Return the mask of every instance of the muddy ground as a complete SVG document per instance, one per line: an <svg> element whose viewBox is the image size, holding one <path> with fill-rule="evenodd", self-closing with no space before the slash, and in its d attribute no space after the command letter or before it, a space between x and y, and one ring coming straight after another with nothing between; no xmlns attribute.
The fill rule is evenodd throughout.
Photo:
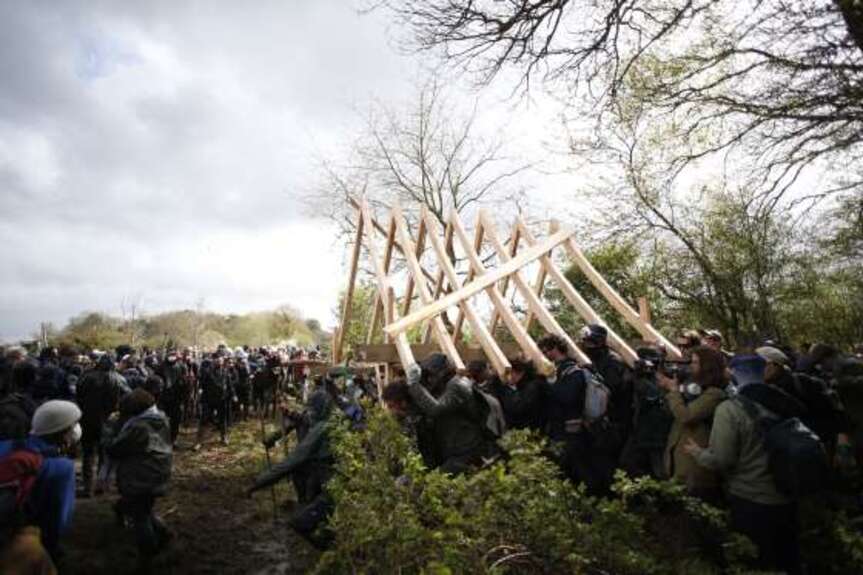
<svg viewBox="0 0 863 575"><path fill-rule="evenodd" d="M157 511L176 535L170 548L154 562L152 574L241 574L268 575L304 573L314 566L318 553L284 524L296 497L288 481L275 487L279 509L274 523L273 501L269 491L261 491L251 500L244 498L243 491L265 464L265 455L260 443L261 432L260 423L255 419L237 424L232 430L229 446L219 445L217 433L212 432L199 453L191 450L195 437L195 429L183 429L174 458L174 468L171 493L157 501ZM72 575L133 575L137 567L133 530L118 526L111 506L118 495L113 490L102 496L78 501L71 530L64 539L65 559L60 573ZM270 451L276 461L282 456L282 447Z"/></svg>

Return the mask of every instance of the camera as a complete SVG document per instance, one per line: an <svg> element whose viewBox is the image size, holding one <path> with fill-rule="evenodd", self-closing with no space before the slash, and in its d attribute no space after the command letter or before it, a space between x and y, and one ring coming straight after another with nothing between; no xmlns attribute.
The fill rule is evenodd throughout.
<svg viewBox="0 0 863 575"><path fill-rule="evenodd" d="M676 380L680 383L685 383L691 379L691 362L687 361L665 360L660 367L660 370L665 376Z"/></svg>

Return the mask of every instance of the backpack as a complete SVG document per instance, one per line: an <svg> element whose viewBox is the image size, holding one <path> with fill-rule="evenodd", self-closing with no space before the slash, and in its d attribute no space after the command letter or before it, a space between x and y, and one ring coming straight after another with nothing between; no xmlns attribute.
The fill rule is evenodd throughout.
<svg viewBox="0 0 863 575"><path fill-rule="evenodd" d="M819 438L797 417L783 419L756 402L742 396L738 396L732 401L737 401L751 419L755 422L757 431L762 437L768 456L768 467L778 491L793 499L798 499L821 491L829 484L830 468L826 453Z"/></svg>
<svg viewBox="0 0 863 575"><path fill-rule="evenodd" d="M583 370L586 382L585 391L584 418L589 421L595 421L604 417L607 412L611 393L600 375L588 369Z"/></svg>
<svg viewBox="0 0 863 575"><path fill-rule="evenodd" d="M498 400L492 395L485 392L478 388L478 386L471 383L472 392L480 414L480 420L483 425L484 434L491 439L496 441L502 437L506 430L506 424L502 409Z"/></svg>
<svg viewBox="0 0 863 575"><path fill-rule="evenodd" d="M21 526L26 518L26 507L43 462L43 457L38 453L25 449L21 445L17 445L12 451L0 459L0 541L5 543L12 531Z"/></svg>

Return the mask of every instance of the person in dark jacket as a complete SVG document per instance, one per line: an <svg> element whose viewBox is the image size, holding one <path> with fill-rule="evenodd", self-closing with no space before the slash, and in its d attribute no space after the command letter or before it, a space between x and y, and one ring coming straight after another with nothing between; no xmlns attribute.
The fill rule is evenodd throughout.
<svg viewBox="0 0 863 575"><path fill-rule="evenodd" d="M511 362L510 382L513 390L499 398L509 428L517 429L528 429L539 432L544 431L547 422L546 405L548 390L548 385L545 379L538 375L532 361L521 358L516 358Z"/></svg>
<svg viewBox="0 0 863 575"><path fill-rule="evenodd" d="M325 546L329 536L318 533L318 529L332 511L332 503L324 488L326 484L332 476L334 460L330 447L328 421L335 407L330 395L324 390L318 390L311 395L306 410L310 427L304 436L286 458L257 477L254 484L246 490L246 495L250 497L257 491L271 486L286 477L292 477L302 507L290 518L290 525L301 535L305 537L314 545L320 547Z"/></svg>
<svg viewBox="0 0 863 575"><path fill-rule="evenodd" d="M159 407L168 418L170 422L172 444L175 444L179 433L182 414L182 409L187 393L186 387L187 383L186 365L180 362L177 353L172 351L167 356L159 371L163 381L163 390L157 399Z"/></svg>
<svg viewBox="0 0 863 575"><path fill-rule="evenodd" d="M621 457L621 465L626 472L634 477L649 475L654 478L661 479L666 477L664 461L666 442L674 419L665 400L665 395L657 383L657 373L664 359L663 353L654 347L642 347L637 350L639 358L634 370L634 404L635 412L633 430L629 437Z"/></svg>
<svg viewBox="0 0 863 575"><path fill-rule="evenodd" d="M170 422L166 416L156 408L154 397L143 389L136 389L120 401L120 419L119 432L107 443L106 452L117 464L117 485L121 498L117 508L124 514L132 518L141 562L146 564L170 541L170 533L164 524L154 513L155 499L166 494L172 466L172 448Z"/></svg>
<svg viewBox="0 0 863 575"><path fill-rule="evenodd" d="M612 440L607 442L613 458L618 458L623 447L631 432L634 418L634 404L632 374L629 368L618 354L609 348L607 343L608 331L606 327L598 324L591 324L581 329L580 346L591 361L591 367L595 373L599 375L610 393L607 416L610 427L602 431Z"/></svg>
<svg viewBox="0 0 863 575"><path fill-rule="evenodd" d="M98 454L98 466L102 466L104 454L101 444L102 431L111 413L116 410L120 398L127 391L125 382L115 370L113 361L107 354L100 357L96 368L86 373L77 386L77 402L82 411L81 426L83 431L82 442L83 455L82 464L83 487L80 496L85 498L93 495L94 481L94 468Z"/></svg>
<svg viewBox="0 0 863 575"><path fill-rule="evenodd" d="M227 446L228 436L229 409L235 398L232 381L221 356L216 356L207 370L202 370L201 377L201 419L199 424L195 449L199 449L203 441L207 424L212 423L219 429L222 444Z"/></svg>
<svg viewBox="0 0 863 575"><path fill-rule="evenodd" d="M756 354L765 360L764 382L778 387L801 402L806 408L806 412L801 418L802 422L820 438L831 459L836 455L838 445L850 448L849 423L840 399L824 380L810 375L792 372L790 368L791 360L783 351L775 347L766 346L755 349Z"/></svg>
<svg viewBox="0 0 863 575"><path fill-rule="evenodd" d="M433 427L434 447L434 461L426 462L432 467L439 467L442 471L453 474L461 474L482 465L485 459L497 457L496 445L490 434L494 431L487 428L488 408L480 402L475 394L472 381L457 375L454 366L444 354L434 352L419 364L410 365L406 374L411 398L415 407Z"/></svg>
<svg viewBox="0 0 863 575"><path fill-rule="evenodd" d="M551 441L560 445L563 451L559 462L563 471L572 481L585 484L590 494L607 494L613 476L614 462L607 454L600 453L596 450L584 416L587 375L569 355L566 342L559 336L551 334L540 339L538 345L548 359L556 365L555 381L548 387L548 435Z"/></svg>

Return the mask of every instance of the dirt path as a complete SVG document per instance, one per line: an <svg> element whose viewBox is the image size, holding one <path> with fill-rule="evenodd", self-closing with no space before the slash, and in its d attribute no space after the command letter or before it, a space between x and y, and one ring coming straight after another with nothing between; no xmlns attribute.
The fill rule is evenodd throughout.
<svg viewBox="0 0 863 575"><path fill-rule="evenodd" d="M220 446L214 433L198 454L190 450L194 437L194 429L184 429L175 454L171 493L157 502L157 510L175 534L171 548L155 560L153 574L283 574L304 573L314 565L318 553L285 525L286 509L279 509L278 521L274 524L272 500L269 492L260 492L253 501L243 498L243 490L264 466L264 452L260 444L260 426L256 420L238 424L232 429L230 446ZM71 575L134 574L136 554L132 529L117 526L111 506L118 496L112 492L97 498L77 501L73 526L64 541L66 556L63 572ZM286 481L277 487L278 502L289 506L295 499L292 489ZM276 451L276 460L282 456L281 451Z"/></svg>

